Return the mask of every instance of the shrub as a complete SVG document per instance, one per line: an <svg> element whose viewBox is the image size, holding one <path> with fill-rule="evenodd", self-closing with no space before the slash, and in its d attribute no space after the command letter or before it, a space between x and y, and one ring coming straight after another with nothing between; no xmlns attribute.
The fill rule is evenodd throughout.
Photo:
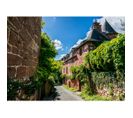
<svg viewBox="0 0 133 118"><path fill-rule="evenodd" d="M107 88L109 94L117 99L123 100L125 95L124 91L125 79L125 35L118 35L117 38L115 38L110 41L106 41L104 42L94 50L89 52L86 56L85 59L86 64L87 64L89 69L91 73L92 79L98 89L100 89Z"/></svg>
<svg viewBox="0 0 133 118"><path fill-rule="evenodd" d="M39 89L35 87L37 87L36 84L35 80L28 79L30 80L26 81L21 81L14 79L12 79L8 78L7 87L7 99L10 100L15 100L17 98L23 100L29 99L27 98L33 95L34 95L35 91L35 90Z"/></svg>

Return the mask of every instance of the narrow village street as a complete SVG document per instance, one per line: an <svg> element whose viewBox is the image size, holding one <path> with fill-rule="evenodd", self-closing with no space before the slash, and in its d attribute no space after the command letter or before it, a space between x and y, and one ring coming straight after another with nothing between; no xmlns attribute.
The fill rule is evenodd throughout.
<svg viewBox="0 0 133 118"><path fill-rule="evenodd" d="M94 101L100 100L104 101L117 100L125 100L125 17L103 17L105 16L91 17L47 17L8 17L7 20L7 87L7 100L25 100L68 101ZM51 23L54 24L52 26L57 25L55 31L55 27L51 27ZM55 22L52 22L54 18Z"/></svg>
<svg viewBox="0 0 133 118"><path fill-rule="evenodd" d="M57 97L56 95L55 100L69 101L82 101L82 98L81 97L76 95L77 94L66 89L62 86L55 86L57 94Z"/></svg>
<svg viewBox="0 0 133 118"><path fill-rule="evenodd" d="M0 5L1 5L0 24L1 25L0 32L1 39L0 48L1 59L0 64L0 112L0 118L44 118L90 118L125 118L130 115L133 118L133 113L132 109L133 105L133 77L132 69L133 67L132 53L133 43L133 26L130 24L133 24L131 9L133 9L131 0L111 0L107 2L107 0L80 0L76 1L68 0L34 0L30 1L22 0L19 1L15 0L1 0Z"/></svg>

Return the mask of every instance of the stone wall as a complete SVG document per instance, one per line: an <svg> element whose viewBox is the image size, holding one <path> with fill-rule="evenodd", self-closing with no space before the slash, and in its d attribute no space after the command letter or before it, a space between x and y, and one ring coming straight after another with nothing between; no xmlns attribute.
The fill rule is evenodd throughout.
<svg viewBox="0 0 133 118"><path fill-rule="evenodd" d="M72 80L70 79L65 79L64 82L64 84L71 88L75 88L76 90L81 91L81 85L79 80L77 79Z"/></svg>
<svg viewBox="0 0 133 118"><path fill-rule="evenodd" d="M41 17L8 17L7 20L7 70L8 78L22 79L26 79L33 75L36 69L37 63L38 65L39 47L41 39L40 35L41 33Z"/></svg>

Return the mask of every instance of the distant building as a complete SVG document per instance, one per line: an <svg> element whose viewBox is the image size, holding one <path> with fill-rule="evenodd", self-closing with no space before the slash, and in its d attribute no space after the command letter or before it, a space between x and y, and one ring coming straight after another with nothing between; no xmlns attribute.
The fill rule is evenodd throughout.
<svg viewBox="0 0 133 118"><path fill-rule="evenodd" d="M71 52L65 56L61 59L64 63L62 70L62 74L70 75L72 74L70 70L71 66L77 66L82 64L83 62L84 55L88 52L95 49L97 47L96 44L98 42L102 43L102 42L106 40L108 41L116 37L119 32L118 32L111 26L110 22L107 21L105 17L104 21L104 23L102 18L102 23L99 22L95 20L92 25L91 30L90 29L89 34L86 40L82 41L77 47L71 49ZM77 86L76 87L76 89L78 84L78 90L80 87L79 88L80 83L79 82L71 80L67 80L66 82L65 80L66 84L67 84L71 87Z"/></svg>

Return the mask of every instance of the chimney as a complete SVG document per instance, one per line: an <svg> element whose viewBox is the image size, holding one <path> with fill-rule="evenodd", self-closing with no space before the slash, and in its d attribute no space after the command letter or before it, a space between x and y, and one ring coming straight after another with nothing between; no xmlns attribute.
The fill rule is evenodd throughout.
<svg viewBox="0 0 133 118"><path fill-rule="evenodd" d="M96 29L97 31L101 32L101 26L99 22L98 23L96 19L93 23L92 28L92 29Z"/></svg>

